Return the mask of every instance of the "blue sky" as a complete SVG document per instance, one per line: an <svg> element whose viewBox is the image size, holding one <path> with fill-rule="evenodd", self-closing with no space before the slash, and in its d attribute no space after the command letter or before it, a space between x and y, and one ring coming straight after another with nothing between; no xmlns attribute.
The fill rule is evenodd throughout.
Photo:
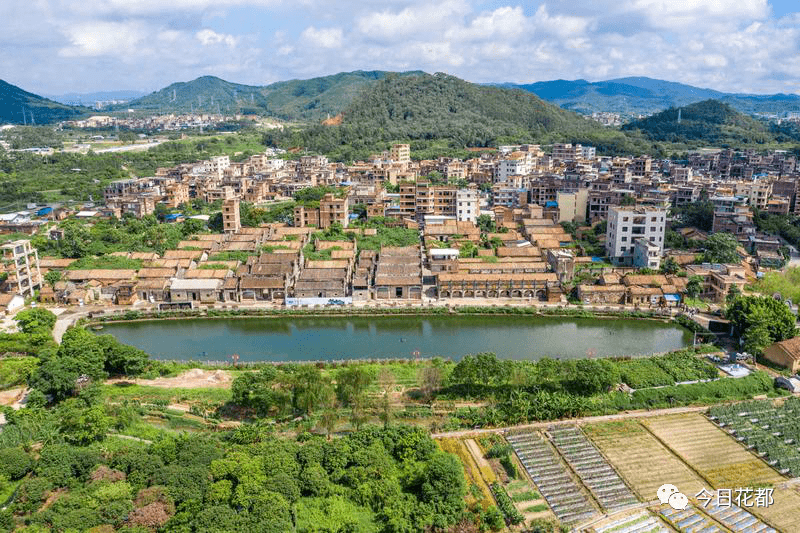
<svg viewBox="0 0 800 533"><path fill-rule="evenodd" d="M562 78L600 80L628 76L646 76L733 92L800 92L800 5L790 0L592 0L514 2L510 0L344 0L3 0L0 6L0 78L34 92L46 94L127 89L153 91L176 81L187 81L203 75L215 75L233 82L260 85L292 78L305 78L361 69L442 71L476 82L508 81L521 83Z"/></svg>

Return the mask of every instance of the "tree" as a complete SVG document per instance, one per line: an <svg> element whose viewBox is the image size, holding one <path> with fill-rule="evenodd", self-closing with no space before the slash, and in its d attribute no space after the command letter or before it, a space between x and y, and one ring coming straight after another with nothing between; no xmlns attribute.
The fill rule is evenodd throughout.
<svg viewBox="0 0 800 533"><path fill-rule="evenodd" d="M350 406L361 401L373 379L372 373L362 366L353 366L340 370L336 375L336 395L340 403L345 406Z"/></svg>
<svg viewBox="0 0 800 533"><path fill-rule="evenodd" d="M323 377L321 370L312 365L302 365L295 374L292 381L293 386L294 406L302 412L311 415L315 409L325 404L325 399L330 393L330 381Z"/></svg>
<svg viewBox="0 0 800 533"><path fill-rule="evenodd" d="M442 375L441 369L437 366L427 365L417 371L417 379L421 394L426 401L431 402L435 393L438 391L441 385Z"/></svg>
<svg viewBox="0 0 800 533"><path fill-rule="evenodd" d="M333 432L339 420L339 416L338 411L335 405L333 405L323 410L320 419L320 425L325 431L327 440L330 440Z"/></svg>
<svg viewBox="0 0 800 533"><path fill-rule="evenodd" d="M44 279L53 289L57 282L61 281L62 277L62 272L55 270L50 270L44 275Z"/></svg>
<svg viewBox="0 0 800 533"><path fill-rule="evenodd" d="M726 315L733 327L733 335L750 344L751 350L755 353L769 344L791 338L797 335L796 322L796 315L783 303L770 297L750 296L738 296L727 308Z"/></svg>
<svg viewBox="0 0 800 533"><path fill-rule="evenodd" d="M497 230L495 222L491 216L485 214L477 217L476 224L482 233L493 233Z"/></svg>
<svg viewBox="0 0 800 533"><path fill-rule="evenodd" d="M433 525L438 528L446 528L456 522L464 508L464 497L466 490L463 467L460 462L454 455L441 452L435 454L425 463L419 481L419 497L422 501L431 505L434 510Z"/></svg>
<svg viewBox="0 0 800 533"><path fill-rule="evenodd" d="M137 348L120 343L112 335L104 335L97 337L97 341L104 353L105 370L112 374L119 374L129 376L136 376L142 373L147 365L149 360L149 354Z"/></svg>
<svg viewBox="0 0 800 533"><path fill-rule="evenodd" d="M668 274L672 275L676 274L680 269L680 267L673 257L667 257L663 263L661 264L660 271L661 274Z"/></svg>
<svg viewBox="0 0 800 533"><path fill-rule="evenodd" d="M740 288L736 285L732 285L729 290L726 296L726 303L729 305L735 301L735 299L741 296L742 292Z"/></svg>
<svg viewBox="0 0 800 533"><path fill-rule="evenodd" d="M387 367L383 367L379 370L378 377L379 387L382 393L378 404L378 416L383 424L385 429L389 427L390 422L394 416L394 412L391 400L391 393L393 390L396 382L394 374Z"/></svg>
<svg viewBox="0 0 800 533"><path fill-rule="evenodd" d="M738 242L732 234L726 233L715 233L707 238L704 244L704 249L703 260L707 262L728 264L733 263L738 263L741 259L736 249L738 246Z"/></svg>
<svg viewBox="0 0 800 533"><path fill-rule="evenodd" d="M95 405L88 408L80 399L72 398L62 402L57 411L59 432L64 436L66 441L78 445L86 445L104 438L110 426L111 418L107 416L102 405Z"/></svg>
<svg viewBox="0 0 800 533"><path fill-rule="evenodd" d="M78 378L82 375L85 367L80 360L70 357L56 357L42 363L32 375L28 382L30 386L46 395L52 396L54 403L65 399L74 394Z"/></svg>
<svg viewBox="0 0 800 533"><path fill-rule="evenodd" d="M33 459L20 447L0 448L0 475L4 475L10 480L19 480L32 470L34 463Z"/></svg>
<svg viewBox="0 0 800 533"><path fill-rule="evenodd" d="M618 367L613 363L605 359L594 360L586 359L580 359L575 364L575 372L570 387L574 393L586 395L592 395L602 392L606 392L620 381L620 372Z"/></svg>
<svg viewBox="0 0 800 533"><path fill-rule="evenodd" d="M459 253L459 257L464 258L470 258L477 257L478 253L478 248L474 243L467 241L460 243Z"/></svg>
<svg viewBox="0 0 800 533"><path fill-rule="evenodd" d="M21 311L14 317L21 331L26 334L43 333L50 334L56 322L57 318L55 314L48 310L43 308L34 308Z"/></svg>
<svg viewBox="0 0 800 533"><path fill-rule="evenodd" d="M686 290L686 295L692 298L696 298L701 292L702 290L703 276L694 275L689 278L687 283Z"/></svg>
<svg viewBox="0 0 800 533"><path fill-rule="evenodd" d="M63 233L63 237L58 241L61 254L66 257L71 258L80 258L89 254L89 246L91 242L91 236L89 231L82 223L72 220L67 220L61 226Z"/></svg>

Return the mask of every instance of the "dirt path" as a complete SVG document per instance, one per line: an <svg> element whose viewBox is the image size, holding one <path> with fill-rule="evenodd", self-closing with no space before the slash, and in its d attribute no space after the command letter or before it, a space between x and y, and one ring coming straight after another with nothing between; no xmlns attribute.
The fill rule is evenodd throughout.
<svg viewBox="0 0 800 533"><path fill-rule="evenodd" d="M106 384L126 383L163 388L227 388L231 387L232 377L228 371L220 370L209 370L193 369L187 371L176 377L163 377L152 379L118 378L106 380Z"/></svg>
<svg viewBox="0 0 800 533"><path fill-rule="evenodd" d="M480 468L486 468L490 470L492 469L490 464L483 455L482 451L476 442L472 439L467 439L464 441L473 458Z"/></svg>
<svg viewBox="0 0 800 533"><path fill-rule="evenodd" d="M694 407L683 407L653 410L632 411L628 412L609 415L582 417L565 420L547 421L521 425L489 429L472 429L432 434L432 438L460 438L476 435L492 433L499 433L511 430L534 429L541 429L556 424L593 423L615 421L636 418L643 418L674 414L681 414L702 412L708 409L708 406L696 406Z"/></svg>

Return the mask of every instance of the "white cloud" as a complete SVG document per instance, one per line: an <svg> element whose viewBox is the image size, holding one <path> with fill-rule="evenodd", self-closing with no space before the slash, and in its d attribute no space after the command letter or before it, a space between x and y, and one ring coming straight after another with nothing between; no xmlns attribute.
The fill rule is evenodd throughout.
<svg viewBox="0 0 800 533"><path fill-rule="evenodd" d="M524 82L561 78L594 80L640 75L701 85L728 91L797 91L800 71L800 14L775 19L766 0L601 0L487 2L475 0L332 0L115 0L12 0L0 2L0 72L31 90L46 92L124 88L157 89L177 80L187 80L206 73L224 75L237 82L252 83L314 76L359 69L444 71L477 82L501 81Z"/></svg>
<svg viewBox="0 0 800 533"><path fill-rule="evenodd" d="M231 35L223 34L218 33L208 28L204 28L196 33L195 36L204 46L223 44L229 47L234 47L237 43L237 39Z"/></svg>
<svg viewBox="0 0 800 533"><path fill-rule="evenodd" d="M342 44L343 34L342 29L338 28L322 28L318 29L311 25L302 32L301 37L308 43L313 46L331 49L336 48L340 48Z"/></svg>
<svg viewBox="0 0 800 533"><path fill-rule="evenodd" d="M143 40L147 32L143 25L137 22L127 23L100 21L92 21L69 26L65 31L70 41L70 45L61 49L59 53L64 57L89 57L113 54L125 54L133 52L138 44Z"/></svg>
<svg viewBox="0 0 800 533"><path fill-rule="evenodd" d="M373 39L380 41L391 41L407 36L433 33L438 34L444 29L449 27L471 9L464 0L446 0L442 2L423 3L395 12L389 11L375 12L359 17L356 22L356 26L361 33Z"/></svg>

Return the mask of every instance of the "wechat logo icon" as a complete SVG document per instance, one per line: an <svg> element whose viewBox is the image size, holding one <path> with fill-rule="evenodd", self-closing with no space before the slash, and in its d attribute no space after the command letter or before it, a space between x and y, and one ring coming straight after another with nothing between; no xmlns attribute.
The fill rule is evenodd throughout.
<svg viewBox="0 0 800 533"><path fill-rule="evenodd" d="M683 494L679 490L676 486L669 484L663 484L657 491L657 497L662 504L668 504L675 510L684 510L688 504L688 498Z"/></svg>

